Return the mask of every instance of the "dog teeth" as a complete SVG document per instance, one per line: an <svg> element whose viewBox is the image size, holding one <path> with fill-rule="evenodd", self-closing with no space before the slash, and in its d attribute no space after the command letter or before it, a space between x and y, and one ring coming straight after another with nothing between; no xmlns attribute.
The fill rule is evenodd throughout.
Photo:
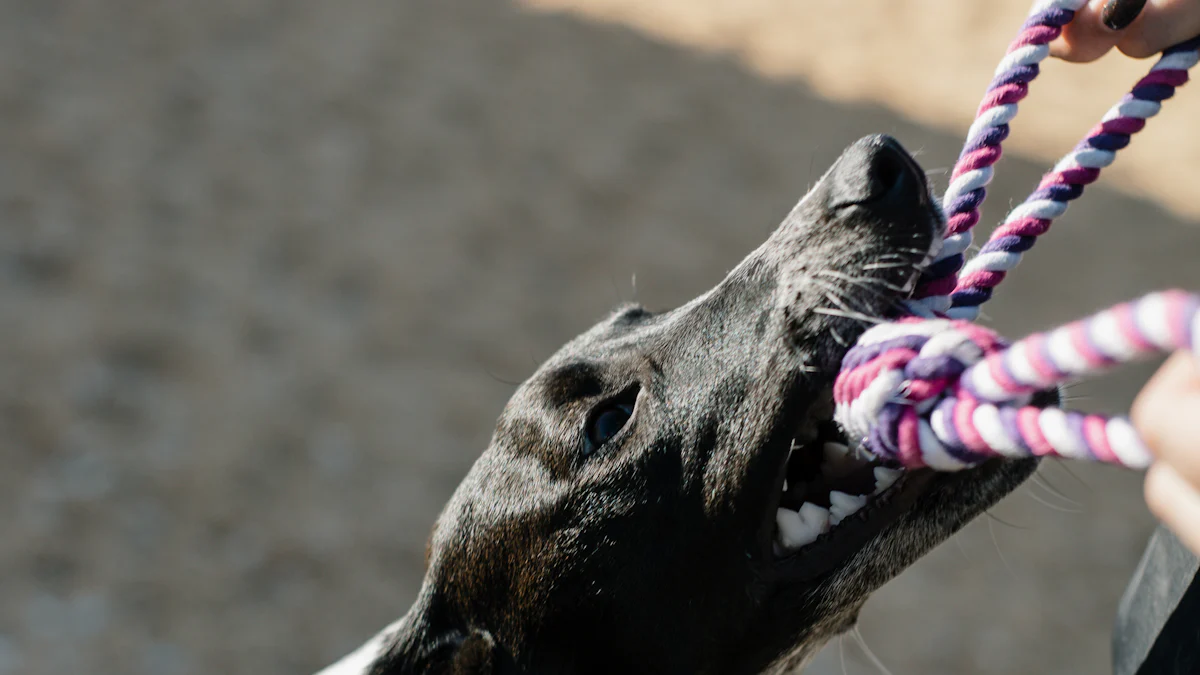
<svg viewBox="0 0 1200 675"><path fill-rule="evenodd" d="M901 470L890 469L885 467L875 467L873 471L876 483L875 492L877 494L881 493L893 485L903 473Z"/></svg>
<svg viewBox="0 0 1200 675"><path fill-rule="evenodd" d="M798 512L783 508L777 510L776 524L777 522L779 543L787 550L793 550L811 543L817 539L819 532L812 531L801 518Z"/></svg>
<svg viewBox="0 0 1200 675"><path fill-rule="evenodd" d="M835 526L843 520L853 514L867 504L868 497L860 495L852 495L838 491L830 491L830 498L831 506L829 510L831 515L830 523Z"/></svg>
<svg viewBox="0 0 1200 675"><path fill-rule="evenodd" d="M779 531L779 542L785 549L794 550L814 542L823 533L828 531L830 523L830 514L828 510L811 503L804 503L799 512L784 508L777 509L777 524Z"/></svg>
<svg viewBox="0 0 1200 675"><path fill-rule="evenodd" d="M830 514L829 510L819 506L810 502L806 502L802 504L799 514L802 520L810 526L815 528L821 533L828 532L830 525Z"/></svg>

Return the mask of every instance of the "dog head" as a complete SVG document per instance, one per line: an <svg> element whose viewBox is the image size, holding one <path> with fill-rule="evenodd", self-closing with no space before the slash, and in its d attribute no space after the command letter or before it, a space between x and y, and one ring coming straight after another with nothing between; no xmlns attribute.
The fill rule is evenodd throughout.
<svg viewBox="0 0 1200 675"><path fill-rule="evenodd" d="M1034 462L994 462L960 473L905 472L854 456L832 422L831 385L846 350L869 324L895 313L940 242L943 220L919 166L893 139L875 135L851 145L769 239L711 290L676 310L657 312L625 306L560 350L520 387L502 413L490 444L445 508L430 539L427 574L417 602L401 622L379 636L362 661L377 675L464 673L750 673L787 671L804 663L826 640L850 627L869 594L1020 483L1034 469Z"/></svg>

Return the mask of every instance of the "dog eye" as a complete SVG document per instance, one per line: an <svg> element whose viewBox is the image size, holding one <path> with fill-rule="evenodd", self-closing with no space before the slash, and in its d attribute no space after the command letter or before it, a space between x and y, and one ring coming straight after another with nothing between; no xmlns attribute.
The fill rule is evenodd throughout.
<svg viewBox="0 0 1200 675"><path fill-rule="evenodd" d="M628 423L632 416L637 396L636 388L614 400L608 401L596 408L589 417L586 429L588 446L586 455L594 452L618 434Z"/></svg>

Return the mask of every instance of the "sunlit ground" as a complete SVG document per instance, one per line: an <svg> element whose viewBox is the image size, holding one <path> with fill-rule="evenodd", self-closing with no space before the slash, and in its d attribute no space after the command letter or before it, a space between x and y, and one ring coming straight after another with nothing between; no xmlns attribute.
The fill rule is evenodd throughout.
<svg viewBox="0 0 1200 675"><path fill-rule="evenodd" d="M960 133L966 129L1000 56L1022 23L1031 3L1027 0L964 1L960 0L681 0L521 0L529 6L547 10L563 10L596 19L621 23L665 40L702 49L730 52L759 72L774 77L799 79L832 100L878 102L916 121ZM1115 101L1153 64L1116 55L1084 67L1048 62L1022 109L1007 147L1048 162L1070 149ZM1195 186L1200 185L1200 86L1184 89L1134 142L1109 171L1104 184L1132 193L1151 197L1183 215L1200 216Z"/></svg>

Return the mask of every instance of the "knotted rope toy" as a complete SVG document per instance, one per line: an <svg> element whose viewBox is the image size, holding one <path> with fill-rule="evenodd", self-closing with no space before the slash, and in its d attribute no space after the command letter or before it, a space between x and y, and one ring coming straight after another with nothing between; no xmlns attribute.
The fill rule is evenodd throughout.
<svg viewBox="0 0 1200 675"><path fill-rule="evenodd" d="M1166 50L1151 70L1042 180L1035 191L1005 219L974 258L964 259L1009 127L1049 51L1049 46L1087 0L1039 0L1003 58L979 108L942 203L947 219L945 242L907 305L909 315L867 330L845 356L834 387L835 419L864 450L905 467L953 471L973 466L993 457L1053 456L1094 460L1136 468L1146 468L1153 458L1127 419L1030 406L1031 394L1124 362L1179 349L1200 350L1200 297L1177 291L1157 293L1010 345L992 331L971 322L997 286L1035 242L1101 172L1188 79L1188 70L1200 62L1200 36Z"/></svg>

